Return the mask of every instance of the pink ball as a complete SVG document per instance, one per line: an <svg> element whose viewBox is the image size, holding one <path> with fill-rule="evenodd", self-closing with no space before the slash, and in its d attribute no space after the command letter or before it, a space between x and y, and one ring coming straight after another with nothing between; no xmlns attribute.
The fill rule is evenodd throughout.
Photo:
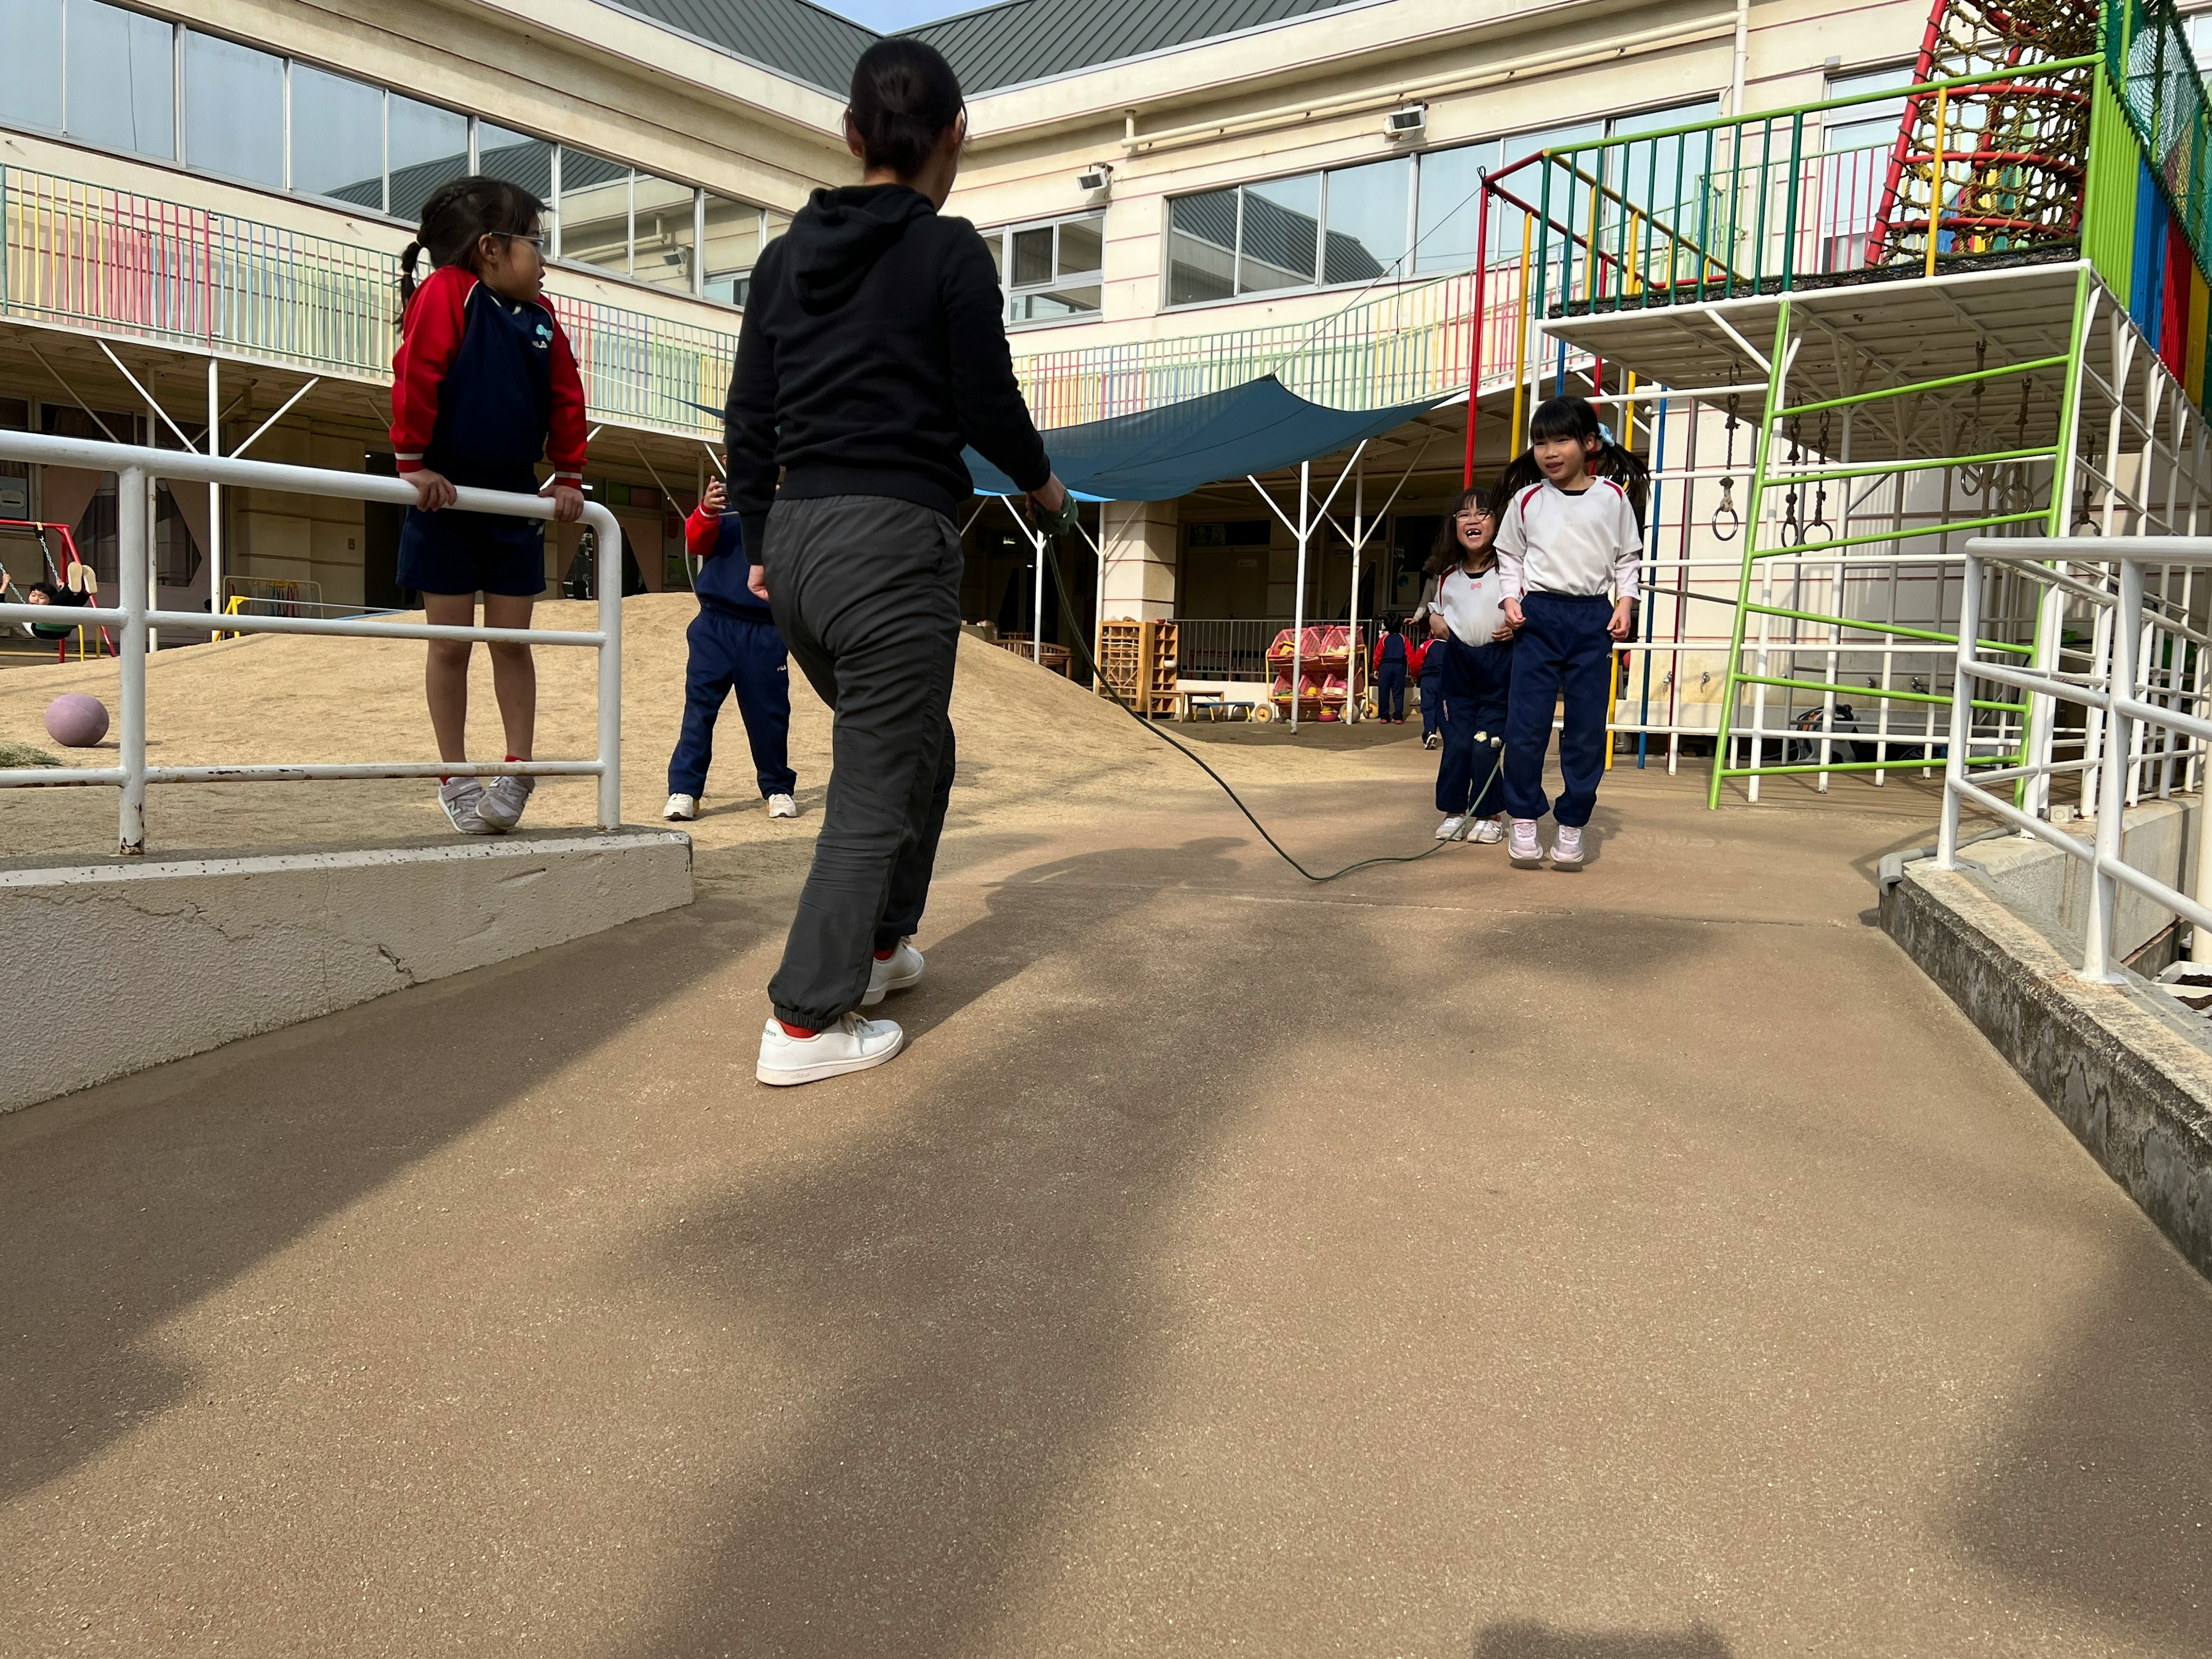
<svg viewBox="0 0 2212 1659"><path fill-rule="evenodd" d="M97 744L106 735L111 724L108 711L100 701L89 694L67 693L55 698L46 708L44 720L46 731L55 742L69 748L86 748Z"/></svg>

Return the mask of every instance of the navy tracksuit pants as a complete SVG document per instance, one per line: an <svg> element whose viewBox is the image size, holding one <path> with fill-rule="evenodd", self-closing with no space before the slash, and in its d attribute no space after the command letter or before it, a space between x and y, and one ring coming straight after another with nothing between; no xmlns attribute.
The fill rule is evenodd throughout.
<svg viewBox="0 0 2212 1659"><path fill-rule="evenodd" d="M1509 694L1515 653L1511 642L1494 642L1471 647L1455 637L1430 647L1443 657L1438 679L1443 738L1435 804L1440 811L1455 815L1473 811L1484 817L1504 810L1497 775L1509 717ZM1428 682L1424 676L1424 708L1429 700Z"/></svg>
<svg viewBox="0 0 2212 1659"><path fill-rule="evenodd" d="M1423 735L1425 740L1441 728L1448 694L1443 690L1444 668L1439 647L1444 641L1431 641L1424 659L1419 681Z"/></svg>
<svg viewBox="0 0 2212 1659"><path fill-rule="evenodd" d="M724 702L734 692L747 733L761 796L794 793L797 776L788 763L787 744L790 709L787 653L774 622L745 617L705 601L686 632L689 648L685 707L680 735L668 769L668 793L702 797L712 757L714 727Z"/></svg>
<svg viewBox="0 0 2212 1659"><path fill-rule="evenodd" d="M1603 767L1613 641L1607 629L1614 605L1605 595L1577 596L1532 591L1521 601L1525 623L1514 641L1504 772L1505 808L1515 819L1540 819L1547 809L1542 777L1555 699L1561 703L1559 762L1564 789L1551 808L1556 823L1564 827L1583 827L1591 816Z"/></svg>
<svg viewBox="0 0 2212 1659"><path fill-rule="evenodd" d="M1378 720L1403 722L1405 715L1407 672L1404 662L1385 660L1375 673Z"/></svg>

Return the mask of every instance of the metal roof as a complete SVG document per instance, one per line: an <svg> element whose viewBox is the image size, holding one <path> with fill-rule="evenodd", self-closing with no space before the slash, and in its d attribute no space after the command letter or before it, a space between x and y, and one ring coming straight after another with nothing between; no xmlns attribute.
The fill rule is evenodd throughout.
<svg viewBox="0 0 2212 1659"><path fill-rule="evenodd" d="M944 52L970 95L1123 60L1354 3L1357 0L1004 0L1000 3L899 32ZM609 3L842 96L848 89L852 64L878 37L874 32L806 0L605 0Z"/></svg>
<svg viewBox="0 0 2212 1659"><path fill-rule="evenodd" d="M607 0L610 3L842 97L848 91L853 66L860 52L879 38L873 31L805 0Z"/></svg>
<svg viewBox="0 0 2212 1659"><path fill-rule="evenodd" d="M969 94L1017 85L1334 9L1354 0L1006 0L1001 3L900 32L931 44L945 55Z"/></svg>

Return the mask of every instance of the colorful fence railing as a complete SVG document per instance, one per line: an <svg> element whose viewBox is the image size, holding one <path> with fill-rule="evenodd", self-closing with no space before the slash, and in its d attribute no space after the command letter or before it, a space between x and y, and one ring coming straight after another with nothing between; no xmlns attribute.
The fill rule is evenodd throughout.
<svg viewBox="0 0 2212 1659"><path fill-rule="evenodd" d="M398 260L392 253L123 191L19 168L0 167L0 314L214 349L319 371L385 378L395 341ZM657 427L689 436L715 437L737 336L558 293L549 295L577 355L592 418Z"/></svg>

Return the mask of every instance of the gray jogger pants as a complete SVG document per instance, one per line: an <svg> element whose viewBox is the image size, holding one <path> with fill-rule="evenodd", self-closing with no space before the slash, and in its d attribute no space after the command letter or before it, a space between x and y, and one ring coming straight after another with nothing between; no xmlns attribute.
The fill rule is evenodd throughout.
<svg viewBox="0 0 2212 1659"><path fill-rule="evenodd" d="M919 928L953 778L956 750L948 713L957 647L963 553L957 529L942 514L893 498L850 495L777 501L769 514L764 553L772 612L793 659L834 714L832 766L824 819L781 963L769 987L776 1017L795 1025L822 1029L858 1006L867 987L873 952Z"/></svg>

